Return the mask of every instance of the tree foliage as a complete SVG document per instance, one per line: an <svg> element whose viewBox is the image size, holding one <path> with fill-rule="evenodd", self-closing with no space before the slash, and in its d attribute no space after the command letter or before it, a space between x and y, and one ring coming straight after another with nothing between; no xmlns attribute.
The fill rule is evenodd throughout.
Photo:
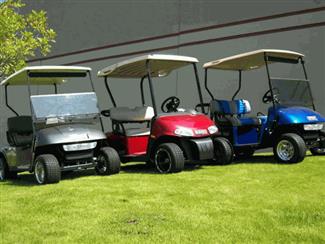
<svg viewBox="0 0 325 244"><path fill-rule="evenodd" d="M51 45L55 40L56 34L54 30L48 27L46 12L42 10L38 11L33 10L27 14L21 14L21 9L26 5L20 0L6 0L0 4L0 79L22 68L26 65L26 58L34 57L37 51L44 56L50 53Z"/></svg>

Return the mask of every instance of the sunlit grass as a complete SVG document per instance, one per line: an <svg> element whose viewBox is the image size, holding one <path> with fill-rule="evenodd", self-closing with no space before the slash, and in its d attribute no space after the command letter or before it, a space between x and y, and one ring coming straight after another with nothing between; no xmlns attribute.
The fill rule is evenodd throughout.
<svg viewBox="0 0 325 244"><path fill-rule="evenodd" d="M22 175L18 180L0 183L0 227L1 243L33 243L50 242L63 243L80 242L84 243L143 242L151 243L162 242L212 243L229 242L235 243L260 242L281 242L285 243L308 242L325 242L325 157L307 157L303 163L288 165L276 164L272 157L258 155L248 163L238 162L229 166L189 166L182 174L160 175L142 165L124 166L120 175L102 177L94 175L92 171L76 172L64 177L59 184L39 186L35 185L32 175Z"/></svg>

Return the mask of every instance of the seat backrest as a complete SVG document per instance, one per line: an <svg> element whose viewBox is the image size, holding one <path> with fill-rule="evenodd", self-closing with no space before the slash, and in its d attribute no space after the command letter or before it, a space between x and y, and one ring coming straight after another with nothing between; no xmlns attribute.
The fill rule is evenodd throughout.
<svg viewBox="0 0 325 244"><path fill-rule="evenodd" d="M154 116L154 111L152 107L148 106L143 106L145 107L137 107L133 108L123 107L115 107L110 109L110 116L112 120L124 122L137 122L150 121Z"/></svg>
<svg viewBox="0 0 325 244"><path fill-rule="evenodd" d="M19 134L29 134L33 132L32 121L32 117L30 116L18 116L14 117L8 118L8 122L7 120L8 126L8 131L11 132L15 132Z"/></svg>
<svg viewBox="0 0 325 244"><path fill-rule="evenodd" d="M251 112L251 108L250 103L246 100L241 99L239 100L234 100L230 101L224 100L212 100L210 103L210 110L212 114L217 113L215 114L232 115L239 115L246 114Z"/></svg>
<svg viewBox="0 0 325 244"><path fill-rule="evenodd" d="M30 145L32 142L32 137L33 131L32 120L31 116L18 116L14 117L8 118L7 123L8 128L7 135L7 139L9 144L13 146L21 146Z"/></svg>

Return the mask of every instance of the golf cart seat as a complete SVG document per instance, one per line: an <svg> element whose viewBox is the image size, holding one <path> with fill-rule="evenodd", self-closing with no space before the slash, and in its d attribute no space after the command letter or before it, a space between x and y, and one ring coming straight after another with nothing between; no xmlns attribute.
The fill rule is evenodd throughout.
<svg viewBox="0 0 325 244"><path fill-rule="evenodd" d="M239 100L234 100L230 101L222 100L212 100L210 104L210 110L213 115L220 124L220 125L231 126L261 126L261 120L257 118L247 117L243 116L251 112L251 108L250 103L246 100L241 99Z"/></svg>
<svg viewBox="0 0 325 244"><path fill-rule="evenodd" d="M14 117L8 118L7 123L8 128L7 135L7 139L8 143L12 146L27 146L32 144L32 138L33 133L32 120L31 116L18 116Z"/></svg>
<svg viewBox="0 0 325 244"><path fill-rule="evenodd" d="M137 107L133 108L123 107L115 107L110 109L110 115L111 119L120 122L144 122L149 121L153 118L154 114L154 111L152 107L148 106L143 106L145 107Z"/></svg>
<svg viewBox="0 0 325 244"><path fill-rule="evenodd" d="M122 123L135 123L150 122L154 115L154 111L152 107L148 106L143 106L145 107L137 107L133 108L123 107L117 107L110 109L110 116L112 120L113 124L117 125L119 126L113 126L113 130L118 133L123 134L130 137L137 136L148 136L150 133L150 128L125 128Z"/></svg>

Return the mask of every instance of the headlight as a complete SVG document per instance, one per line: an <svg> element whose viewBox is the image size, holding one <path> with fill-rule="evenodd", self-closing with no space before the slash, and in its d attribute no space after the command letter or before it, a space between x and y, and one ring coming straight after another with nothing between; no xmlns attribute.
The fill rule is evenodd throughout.
<svg viewBox="0 0 325 244"><path fill-rule="evenodd" d="M93 149L96 147L97 143L98 142L89 142L91 143L87 143L71 144L63 145L64 152L65 151L79 151Z"/></svg>
<svg viewBox="0 0 325 244"><path fill-rule="evenodd" d="M208 129L209 133L212 134L219 132L218 131L218 127L216 126L210 126Z"/></svg>
<svg viewBox="0 0 325 244"><path fill-rule="evenodd" d="M192 129L187 128L183 127L179 127L173 132L177 135L184 136L194 136L194 134L192 130Z"/></svg>
<svg viewBox="0 0 325 244"><path fill-rule="evenodd" d="M323 129L323 124L305 124L304 126L304 130L308 131L321 130Z"/></svg>

